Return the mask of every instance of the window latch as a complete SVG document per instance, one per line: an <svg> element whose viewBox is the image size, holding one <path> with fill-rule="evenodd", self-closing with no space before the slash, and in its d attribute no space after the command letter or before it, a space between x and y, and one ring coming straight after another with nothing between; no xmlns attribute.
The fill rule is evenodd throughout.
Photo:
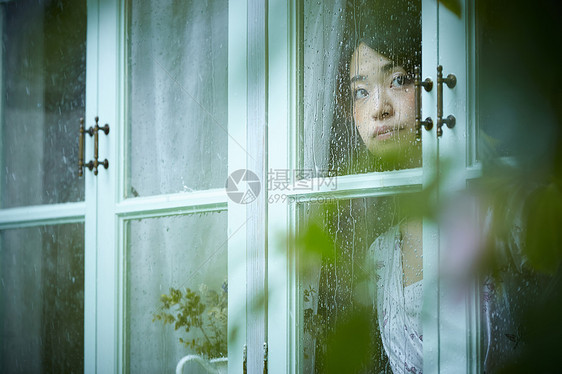
<svg viewBox="0 0 562 374"><path fill-rule="evenodd" d="M243 374L247 374L247 348L246 343L243 348Z"/></svg>

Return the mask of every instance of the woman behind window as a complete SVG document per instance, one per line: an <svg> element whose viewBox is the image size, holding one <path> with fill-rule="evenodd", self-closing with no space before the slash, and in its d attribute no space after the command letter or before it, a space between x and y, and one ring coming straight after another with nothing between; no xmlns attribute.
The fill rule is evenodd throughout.
<svg viewBox="0 0 562 374"><path fill-rule="evenodd" d="M421 166L421 142L415 138L415 94L413 82L413 67L421 65L421 7L419 1L348 1L346 9L346 25L343 32L343 48L337 80L338 84L330 151L330 167L339 174L414 168ZM363 254L350 259L352 264L361 257L369 279L373 324L369 327L377 330L375 337L379 335L388 364L393 373L423 372L422 330L420 317L422 300L422 230L421 219L409 219L400 213L400 206L391 200L375 204L367 214L367 231L382 232ZM328 322L342 308L343 293L355 292L342 281L336 267L323 266L320 287L320 312ZM340 232L349 229L340 222L349 222L345 212L339 211L336 218ZM382 366L374 362L367 372L374 372ZM322 358L315 369L322 372Z"/></svg>
<svg viewBox="0 0 562 374"><path fill-rule="evenodd" d="M330 152L330 168L340 174L407 169L422 166L421 143L415 136L414 119L415 92L413 82L413 66L421 66L421 6L419 1L349 0L346 9L346 24L343 34L343 51L340 61ZM365 214L368 222L377 222L378 228L372 231L381 232L380 227L386 227L363 255L366 266L372 276L370 283L377 329L392 373L421 373L423 369L423 335L421 319L423 268L422 227L421 218L413 218L400 213L405 207L395 203L395 207ZM499 272L486 276L481 294L484 329L484 366L491 371L518 354L514 351L519 348L521 311L536 289L533 285L538 284L523 266L526 260L521 254L521 229L515 222L504 222L508 233L501 238L498 232L488 232L490 227L476 227L472 238L474 246L464 245L471 254L467 257L471 263L458 270L467 274L462 285L467 286L478 269L471 266L477 263L481 244L475 238L483 235L482 240L495 242L488 250L506 264ZM351 292L338 286L340 281L320 282L321 312L329 316L334 309L329 300L343 300L336 293ZM489 215L497 215L502 212L495 211L477 195L471 206L478 206ZM353 229L340 224L347 213L339 211L336 218L339 232ZM468 234L467 225L474 225L473 217L467 217L460 234ZM324 266L322 278L327 279L333 278L333 270ZM443 253L453 253L459 244L454 242ZM447 326L447 315L441 315L441 326ZM452 362L451 358L444 358L442 369ZM448 337L460 331L442 330Z"/></svg>
<svg viewBox="0 0 562 374"><path fill-rule="evenodd" d="M405 2L366 2L355 3L353 11L356 16L354 49L349 61L349 91L351 98L353 123L368 153L368 165L377 171L412 168L421 166L421 142L416 139L415 126L415 94L413 82L413 67L420 64L421 35L419 3ZM423 334L421 322L422 290L422 230L421 219L410 219L406 217L397 217L391 228L376 239L370 247L366 257L367 267L374 270L377 280L372 291L382 343L393 373L420 373L423 369Z"/></svg>
<svg viewBox="0 0 562 374"><path fill-rule="evenodd" d="M347 2L346 15L346 25L343 32L343 48L337 80L337 90L330 153L330 167L339 174L402 169L421 167L421 142L416 140L414 125L415 95L413 81L414 66L421 66L421 1L356 0Z"/></svg>

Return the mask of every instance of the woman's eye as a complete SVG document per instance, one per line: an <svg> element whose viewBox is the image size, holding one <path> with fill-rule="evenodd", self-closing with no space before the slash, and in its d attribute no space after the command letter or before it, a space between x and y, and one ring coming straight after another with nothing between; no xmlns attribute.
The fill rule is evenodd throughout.
<svg viewBox="0 0 562 374"><path fill-rule="evenodd" d="M368 96L368 92L364 89L363 88L359 88L354 91L354 99L357 100L362 99Z"/></svg>
<svg viewBox="0 0 562 374"><path fill-rule="evenodd" d="M402 74L394 76L394 77L391 83L391 87L401 87L407 85L411 83L411 80L409 76Z"/></svg>

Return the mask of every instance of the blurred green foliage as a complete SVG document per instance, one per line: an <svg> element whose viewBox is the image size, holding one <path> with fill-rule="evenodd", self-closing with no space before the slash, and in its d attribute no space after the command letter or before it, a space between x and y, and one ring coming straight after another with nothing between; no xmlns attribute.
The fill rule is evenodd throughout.
<svg viewBox="0 0 562 374"><path fill-rule="evenodd" d="M548 184L540 187L530 195L527 204L526 220L527 222L525 236L524 252L530 263L536 270L551 274L553 274L558 270L562 257L562 191L559 183L552 182Z"/></svg>
<svg viewBox="0 0 562 374"><path fill-rule="evenodd" d="M354 200L340 200L335 203L325 203L311 202L300 206L301 223L296 236L290 239L297 252L298 271L303 279L320 274L320 285L309 285L302 289L303 306L302 334L306 335L307 343L303 345L305 359L314 361L315 372L328 373L343 373L372 372L373 368L384 366L385 361L380 359L382 348L376 327L376 317L366 287L375 281L375 276L365 267L364 256L360 247L369 245L376 235L372 224L375 219L379 225L386 227L392 223L392 219L386 222L389 217L384 217L382 211L393 211L398 199L390 198L384 202L377 201L367 202L362 199ZM357 218L367 218L365 222L358 223ZM303 343L304 336L300 336Z"/></svg>
<svg viewBox="0 0 562 374"><path fill-rule="evenodd" d="M325 231L323 227L314 220L312 220L296 238L295 243L296 246L305 250L308 258L310 256L321 256L326 261L332 262L335 260L337 251L333 240ZM301 263L301 267L305 270L307 265L306 258L303 258L304 262ZM326 206L326 212L334 211L332 207Z"/></svg>
<svg viewBox="0 0 562 374"><path fill-rule="evenodd" d="M535 290L533 299L520 306L520 322L523 331L516 355L510 361L503 363L502 373L548 373L560 372L559 364L553 359L559 350L562 333L562 281L562 120L562 77L559 73L562 50L556 46L562 45L561 2L552 0L506 0L486 1L476 1L477 51L479 71L478 87L480 139L479 150L482 156L483 174L481 192L496 213L491 232L499 241L508 241L515 225L521 226L521 250L528 262L526 267L543 279ZM501 164L497 159L508 156L511 162Z"/></svg>
<svg viewBox="0 0 562 374"><path fill-rule="evenodd" d="M326 347L322 360L325 362L324 369L325 374L355 373L363 371L370 372L370 368L375 367L372 365L373 357L373 335L370 326L372 326L372 309L366 308L356 308L337 321L334 329L328 335Z"/></svg>

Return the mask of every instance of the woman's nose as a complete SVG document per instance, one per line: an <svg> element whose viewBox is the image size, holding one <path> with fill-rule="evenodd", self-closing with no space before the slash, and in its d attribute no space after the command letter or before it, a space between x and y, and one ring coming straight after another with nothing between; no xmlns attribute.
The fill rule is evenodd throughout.
<svg viewBox="0 0 562 374"><path fill-rule="evenodd" d="M371 103L371 116L374 120L379 121L387 119L394 115L394 110L392 105L387 94L383 88L376 88L371 96L372 105Z"/></svg>

